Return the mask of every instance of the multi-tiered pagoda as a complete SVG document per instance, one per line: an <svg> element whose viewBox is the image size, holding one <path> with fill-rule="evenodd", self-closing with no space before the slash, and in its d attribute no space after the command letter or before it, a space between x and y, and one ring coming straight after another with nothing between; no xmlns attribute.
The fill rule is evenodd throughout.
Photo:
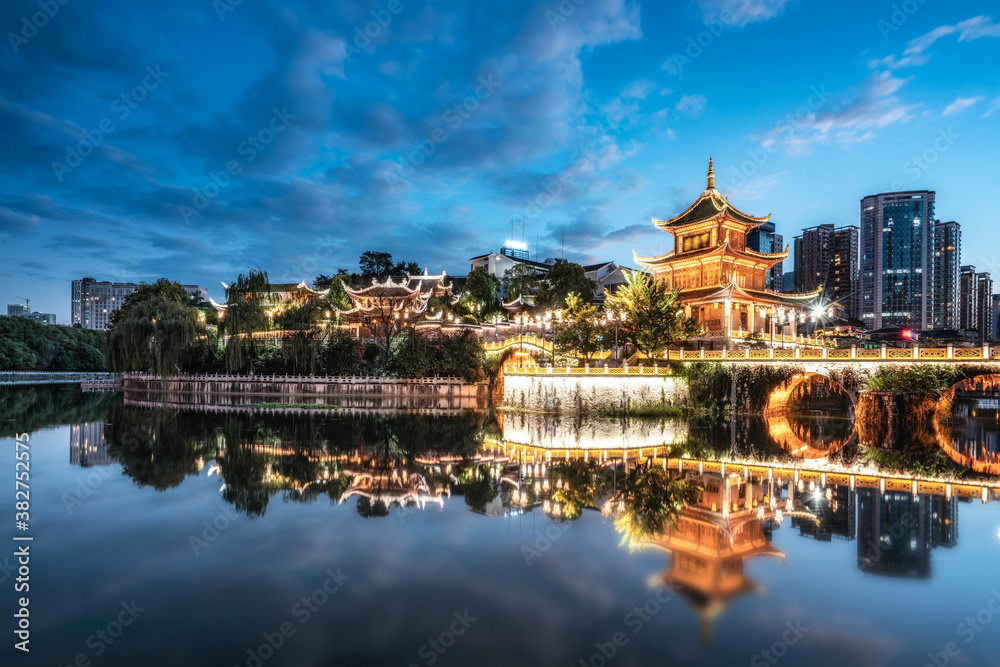
<svg viewBox="0 0 1000 667"><path fill-rule="evenodd" d="M658 257L634 256L637 262L661 281L678 289L687 317L695 316L707 338L726 339L755 332L770 333L771 322L794 321L816 299L820 291L804 294L779 293L765 288L765 277L771 267L788 256L788 251L765 254L748 249L746 239L749 232L768 221L771 216L755 217L737 210L716 189L713 165L710 157L707 187L695 202L681 214L669 220L653 220L654 225L674 236L674 251Z"/></svg>

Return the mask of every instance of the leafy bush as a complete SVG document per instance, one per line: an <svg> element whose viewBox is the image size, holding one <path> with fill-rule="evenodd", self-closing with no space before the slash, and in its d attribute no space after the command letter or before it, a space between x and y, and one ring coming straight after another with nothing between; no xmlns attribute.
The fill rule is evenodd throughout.
<svg viewBox="0 0 1000 667"><path fill-rule="evenodd" d="M415 332L411 329L405 333L399 346L396 350L389 365L389 371L400 378L421 378L430 375L433 368L433 357L430 345L426 337L419 333Z"/></svg>
<svg viewBox="0 0 1000 667"><path fill-rule="evenodd" d="M321 373L332 375L354 375L359 373L364 360L361 344L346 331L342 329L336 329L327 339L321 348L319 354L319 368Z"/></svg>
<svg viewBox="0 0 1000 667"><path fill-rule="evenodd" d="M437 367L437 374L443 376L461 377L468 382L478 382L483 380L486 376L484 369L484 353L477 337L472 331L466 330L461 335L445 340L440 349Z"/></svg>

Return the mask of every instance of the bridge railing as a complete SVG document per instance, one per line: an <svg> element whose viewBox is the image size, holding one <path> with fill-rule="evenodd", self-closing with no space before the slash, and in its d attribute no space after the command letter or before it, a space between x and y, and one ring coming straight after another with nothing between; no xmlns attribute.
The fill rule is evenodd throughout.
<svg viewBox="0 0 1000 667"><path fill-rule="evenodd" d="M827 348L816 349L810 348L780 349L776 348L732 350L728 349L714 350L671 350L665 353L662 358L653 359L639 354L643 367L649 368L668 361L717 361L740 362L789 361L889 362L911 363L920 362L946 363L951 362L961 363L1000 360L1000 348L992 348L988 345L973 348L925 348L918 346L907 348L896 348L860 349L855 347L835 349ZM586 374L581 367L573 373ZM601 372L590 369L590 373Z"/></svg>

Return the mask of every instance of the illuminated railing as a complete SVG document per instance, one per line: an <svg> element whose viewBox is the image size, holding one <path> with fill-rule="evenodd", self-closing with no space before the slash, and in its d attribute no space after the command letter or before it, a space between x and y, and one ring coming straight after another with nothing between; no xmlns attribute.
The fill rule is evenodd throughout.
<svg viewBox="0 0 1000 667"><path fill-rule="evenodd" d="M640 353L634 357L644 368L653 367L672 361L689 362L700 361L757 362L786 361L883 362L900 362L904 363L923 362L946 363L952 362L995 361L1000 360L1000 348L992 348L988 345L973 348L923 348L916 346L909 348L886 348L873 349L843 348L838 349L797 347L793 349L778 349L774 348L729 350L670 350L661 357L653 358ZM485 350L502 349L517 344L535 346L540 349L551 350L551 343L532 337L523 337L527 340L507 341L500 343L486 343ZM596 362L606 359L609 353L597 355Z"/></svg>

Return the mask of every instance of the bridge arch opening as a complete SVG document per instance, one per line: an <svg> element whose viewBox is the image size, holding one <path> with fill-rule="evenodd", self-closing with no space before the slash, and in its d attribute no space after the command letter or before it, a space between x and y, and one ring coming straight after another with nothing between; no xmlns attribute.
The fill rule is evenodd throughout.
<svg viewBox="0 0 1000 667"><path fill-rule="evenodd" d="M938 401L934 422L935 437L939 446L954 462L980 473L1000 475L1000 439L996 436L1000 428L1000 373L986 373L964 379L951 387Z"/></svg>
<svg viewBox="0 0 1000 667"><path fill-rule="evenodd" d="M857 399L854 394L826 375L813 372L803 372L796 374L773 389L769 395L764 414L769 436L783 449L794 457L805 459L817 459L824 458L838 451L855 439L854 408Z"/></svg>

